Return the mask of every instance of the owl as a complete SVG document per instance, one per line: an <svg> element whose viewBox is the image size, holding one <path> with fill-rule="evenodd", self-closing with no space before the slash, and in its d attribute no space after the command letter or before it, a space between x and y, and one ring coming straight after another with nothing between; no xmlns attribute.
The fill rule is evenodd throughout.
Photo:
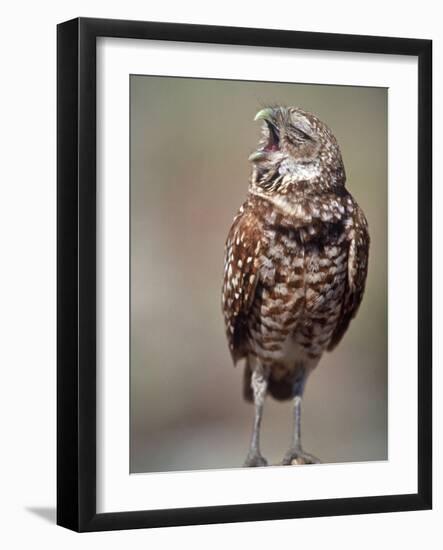
<svg viewBox="0 0 443 550"><path fill-rule="evenodd" d="M257 150L250 155L251 174L247 198L236 215L226 241L222 295L222 306L228 343L234 364L244 358L243 394L246 400L253 402L255 410L252 435L245 465L251 467L266 466L267 462L260 451L260 428L266 394L278 400L292 400L294 423L291 444L281 463L285 465L318 463L318 459L304 450L301 443L301 407L306 381L325 351L332 351L341 340L357 312L363 297L368 268L369 236L365 215L345 186L346 176L340 148L331 130L314 115L299 108L269 107L259 111L254 119L262 122L261 138Z"/></svg>

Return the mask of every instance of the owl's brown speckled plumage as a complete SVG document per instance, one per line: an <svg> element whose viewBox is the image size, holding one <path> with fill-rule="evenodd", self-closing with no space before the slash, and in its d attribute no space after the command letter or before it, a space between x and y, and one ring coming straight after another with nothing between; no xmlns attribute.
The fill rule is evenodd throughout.
<svg viewBox="0 0 443 550"><path fill-rule="evenodd" d="M292 447L283 460L283 464L316 462L316 458L302 451L300 439L300 414L301 398L307 376L318 363L324 351L333 349L344 335L362 300L368 265L369 236L365 216L345 187L345 172L339 147L330 129L315 116L300 109L276 107L264 109L255 117L264 121L259 149L250 156L253 168L248 196L235 218L226 242L222 303L229 346L234 362L245 357L244 395L255 402L256 411L253 435L246 465L259 466L267 464L259 450L259 432L264 398L267 392L277 399L294 398L295 427Z"/></svg>

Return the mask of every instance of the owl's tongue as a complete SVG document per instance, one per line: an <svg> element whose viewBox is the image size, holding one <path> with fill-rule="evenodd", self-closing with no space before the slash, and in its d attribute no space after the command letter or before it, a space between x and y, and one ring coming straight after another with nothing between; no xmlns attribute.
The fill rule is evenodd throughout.
<svg viewBox="0 0 443 550"><path fill-rule="evenodd" d="M264 150L268 152L272 152L280 150L278 144L268 144L265 148Z"/></svg>

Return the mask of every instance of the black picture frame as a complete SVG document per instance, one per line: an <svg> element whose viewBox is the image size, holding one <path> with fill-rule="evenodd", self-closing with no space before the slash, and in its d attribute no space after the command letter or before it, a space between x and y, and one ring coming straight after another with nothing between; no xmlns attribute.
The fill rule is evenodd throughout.
<svg viewBox="0 0 443 550"><path fill-rule="evenodd" d="M150 22L80 18L59 24L57 31L57 141L57 272L57 524L78 531L91 531L278 519L430 509L432 505L432 182L432 44L431 40L348 35ZM236 505L110 513L96 513L96 225L96 41L98 37L128 38L205 43L417 56L418 60L418 355L418 490L416 494Z"/></svg>

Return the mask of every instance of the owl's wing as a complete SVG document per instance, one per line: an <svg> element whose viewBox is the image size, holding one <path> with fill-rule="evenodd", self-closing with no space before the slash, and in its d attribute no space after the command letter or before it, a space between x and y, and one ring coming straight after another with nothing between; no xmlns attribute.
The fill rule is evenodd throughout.
<svg viewBox="0 0 443 550"><path fill-rule="evenodd" d="M351 321L356 315L363 297L367 275L369 247L370 241L367 222L362 210L354 202L354 210L348 240L349 244L348 253L348 275L346 291L342 306L341 314L328 346L329 351L335 348L342 338L347 330Z"/></svg>
<svg viewBox="0 0 443 550"><path fill-rule="evenodd" d="M255 295L259 272L259 257L261 244L259 227L258 222L253 212L241 209L234 221L227 238L225 249L223 289L222 290L222 305L229 347L234 363L246 355L247 319Z"/></svg>

